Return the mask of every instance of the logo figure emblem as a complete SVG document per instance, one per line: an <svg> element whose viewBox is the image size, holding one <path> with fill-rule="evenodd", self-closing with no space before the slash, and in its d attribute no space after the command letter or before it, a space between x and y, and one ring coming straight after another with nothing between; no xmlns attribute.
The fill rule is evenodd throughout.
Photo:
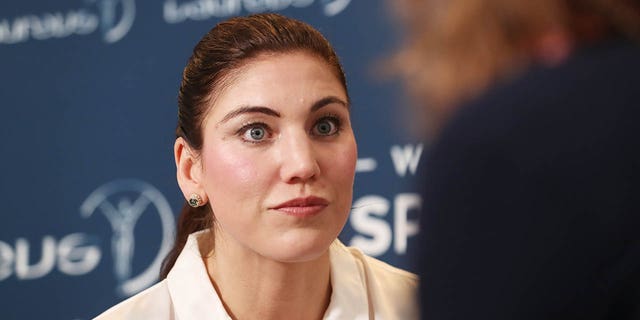
<svg viewBox="0 0 640 320"><path fill-rule="evenodd" d="M334 16L342 12L350 4L351 0L322 0L322 1L324 5L324 14L329 17Z"/></svg>
<svg viewBox="0 0 640 320"><path fill-rule="evenodd" d="M114 265L114 272L118 283L117 292L124 296L130 296L148 287L156 281L162 260L171 247L174 227L174 215L167 200L155 187L143 181L131 179L112 181L100 187L91 193L81 206L80 211L83 217L88 218L98 211L107 218L113 231L111 243ZM162 239L159 251L151 264L140 274L134 277L131 276L131 265L134 254L135 243L134 228L141 215L154 210L159 216L162 227Z"/></svg>
<svg viewBox="0 0 640 320"><path fill-rule="evenodd" d="M98 1L97 6L98 4L100 15L100 27L104 37L104 41L108 43L114 43L120 40L128 33L132 26L135 19L136 6L134 0L92 0L94 1ZM120 8L121 15L116 14L119 6Z"/></svg>

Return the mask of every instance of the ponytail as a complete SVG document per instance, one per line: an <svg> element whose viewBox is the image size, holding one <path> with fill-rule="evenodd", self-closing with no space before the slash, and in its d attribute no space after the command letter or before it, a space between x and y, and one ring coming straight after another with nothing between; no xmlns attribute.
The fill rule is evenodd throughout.
<svg viewBox="0 0 640 320"><path fill-rule="evenodd" d="M173 247L164 259L162 263L160 274L160 279L165 279L171 269L174 265L187 240L188 236L192 233L210 228L213 223L213 215L209 204L195 208L190 206L185 202L178 219L175 242Z"/></svg>

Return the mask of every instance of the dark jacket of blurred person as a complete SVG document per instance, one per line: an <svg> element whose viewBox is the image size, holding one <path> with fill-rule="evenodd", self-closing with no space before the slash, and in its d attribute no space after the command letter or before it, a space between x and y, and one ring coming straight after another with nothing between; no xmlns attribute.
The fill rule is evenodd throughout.
<svg viewBox="0 0 640 320"><path fill-rule="evenodd" d="M422 315L424 319L640 319L640 124L640 23L638 2L621 0L541 1L475 0L431 1L404 0L399 3L408 33L406 47L398 55L398 64L411 92L421 104L431 145L424 173L424 214L421 218L422 242L416 252L421 280Z"/></svg>

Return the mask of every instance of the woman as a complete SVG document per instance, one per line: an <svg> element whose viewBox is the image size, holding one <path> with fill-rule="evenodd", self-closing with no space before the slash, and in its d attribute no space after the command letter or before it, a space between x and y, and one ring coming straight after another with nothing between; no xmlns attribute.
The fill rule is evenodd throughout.
<svg viewBox="0 0 640 320"><path fill-rule="evenodd" d="M350 122L349 100L344 74L334 51L320 33L304 23L275 14L263 14L230 19L217 25L196 46L184 72L179 94L179 119L174 150L178 183L188 203L180 217L175 246L164 261L161 282L105 312L98 319L407 319L418 317L413 295L417 282L416 276L363 255L359 250L343 246L337 238L346 221L351 205L356 158L356 145Z"/></svg>
<svg viewBox="0 0 640 320"><path fill-rule="evenodd" d="M428 319L563 319L640 319L640 125L640 89L640 0L550 0L528 1L490 0L402 0L410 40L401 55L401 70L412 92L421 100L432 133L437 132L424 171L424 214L421 219L424 242L420 247L423 318Z"/></svg>

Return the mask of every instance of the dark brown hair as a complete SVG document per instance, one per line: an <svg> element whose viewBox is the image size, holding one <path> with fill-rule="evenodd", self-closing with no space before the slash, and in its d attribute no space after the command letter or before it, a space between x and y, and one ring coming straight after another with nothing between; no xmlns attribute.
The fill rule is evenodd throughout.
<svg viewBox="0 0 640 320"><path fill-rule="evenodd" d="M178 97L178 121L176 135L186 140L192 152L199 153L203 145L202 125L205 117L221 90L232 82L234 74L254 58L264 53L286 53L300 51L316 56L327 63L347 92L345 75L334 50L322 34L306 23L277 14L270 13L232 18L218 24L205 35L195 47L184 71ZM178 219L175 243L163 262L160 274L161 279L166 277L185 244L189 234L212 227L214 222L214 215L209 204L197 208L193 208L185 203Z"/></svg>

